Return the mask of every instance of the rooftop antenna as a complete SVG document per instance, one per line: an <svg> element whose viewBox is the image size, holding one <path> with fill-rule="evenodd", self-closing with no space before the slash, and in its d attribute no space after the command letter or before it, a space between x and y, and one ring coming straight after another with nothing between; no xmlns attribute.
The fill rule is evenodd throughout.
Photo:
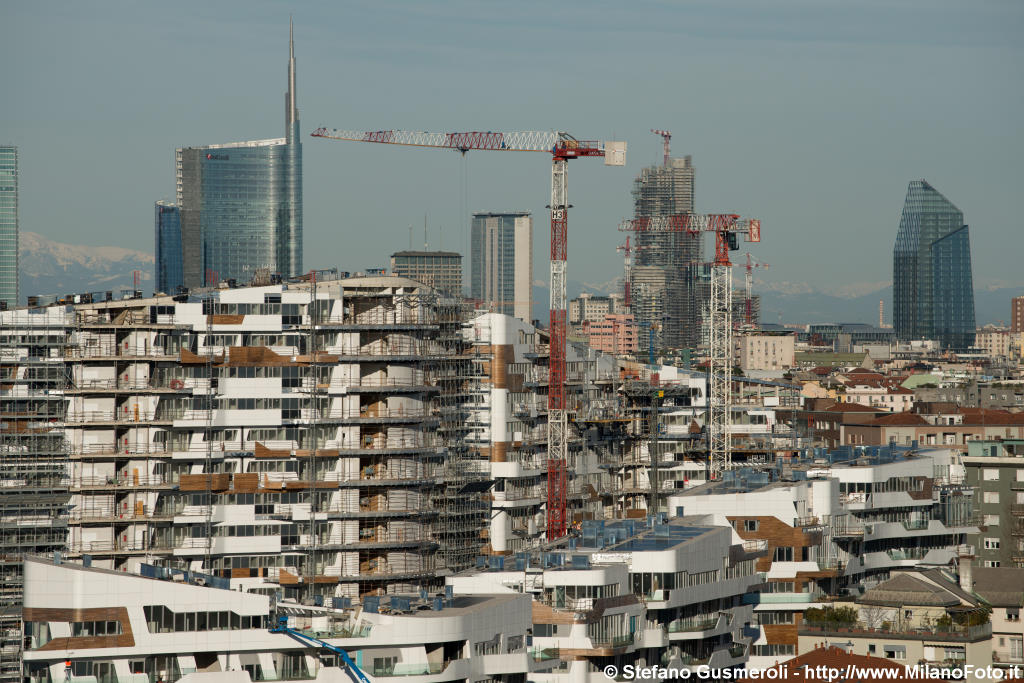
<svg viewBox="0 0 1024 683"><path fill-rule="evenodd" d="M409 231L409 250L412 251L413 247L413 226L411 223L408 227Z"/></svg>
<svg viewBox="0 0 1024 683"><path fill-rule="evenodd" d="M427 215L425 212L424 219L424 251L428 251L427 232Z"/></svg>

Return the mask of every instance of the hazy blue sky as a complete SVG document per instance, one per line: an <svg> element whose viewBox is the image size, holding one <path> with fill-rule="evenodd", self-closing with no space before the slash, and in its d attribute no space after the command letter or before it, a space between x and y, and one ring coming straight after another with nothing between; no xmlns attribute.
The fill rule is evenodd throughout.
<svg viewBox="0 0 1024 683"><path fill-rule="evenodd" d="M600 283L621 274L618 222L631 213L630 183L642 166L660 162L661 141L649 128L673 130L673 154L693 154L698 212L732 211L762 219L764 241L754 254L771 265L766 280L810 283L824 289L890 280L891 251L908 180L924 177L964 211L971 233L976 285L1024 284L1020 211L1024 65L1024 3L946 0L582 2L197 2L5 2L0 5L0 140L20 145L22 229L73 243L123 246L152 251L153 200L174 197L174 147L283 136L288 13L294 13L300 113L304 135L319 126L360 129L475 130L565 130L581 138L624 139L629 143L627 168L608 168L591 159L570 166L570 279ZM463 160L455 153L304 138L305 265L352 269L385 264L391 251L407 247L410 223L421 246L424 212L429 215L431 244L466 250L460 175L469 173L468 210L531 209L535 217L535 278L547 280L549 157L479 152Z"/></svg>

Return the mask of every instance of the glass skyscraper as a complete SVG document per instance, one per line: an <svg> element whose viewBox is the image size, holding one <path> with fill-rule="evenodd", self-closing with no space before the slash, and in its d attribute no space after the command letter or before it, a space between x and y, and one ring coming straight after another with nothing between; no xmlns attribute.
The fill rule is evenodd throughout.
<svg viewBox="0 0 1024 683"><path fill-rule="evenodd" d="M910 181L894 249L893 284L894 329L899 340L938 339L945 348L966 349L974 343L975 319L969 232L960 210L924 180Z"/></svg>
<svg viewBox="0 0 1024 683"><path fill-rule="evenodd" d="M19 227L18 204L18 151L16 146L0 146L0 304L13 309L18 303L18 237Z"/></svg>
<svg viewBox="0 0 1024 683"><path fill-rule="evenodd" d="M154 281L156 291L173 294L178 287L183 285L181 231L180 214L177 206L171 202L159 201L155 203L155 261L156 269Z"/></svg>
<svg viewBox="0 0 1024 683"><path fill-rule="evenodd" d="M282 138L177 149L176 153L177 201L180 217L182 276L184 286L192 288L230 279L248 283L259 270L290 277L302 274L302 165L293 37L290 33L287 94L285 100L286 136Z"/></svg>

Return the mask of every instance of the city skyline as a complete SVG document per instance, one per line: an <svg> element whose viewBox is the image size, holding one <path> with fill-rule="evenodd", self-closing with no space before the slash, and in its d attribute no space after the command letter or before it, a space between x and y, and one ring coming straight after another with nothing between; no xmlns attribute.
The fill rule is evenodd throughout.
<svg viewBox="0 0 1024 683"><path fill-rule="evenodd" d="M920 15L913 3L897 8L879 4L856 10L778 3L771 12L747 3L736 17L701 2L683 7L643 5L631 12L609 5L579 23L575 5L558 9L551 23L577 26L553 46L544 42L550 31L532 20L539 6L523 4L510 14L456 4L434 9L389 4L394 20L381 25L370 5L349 7L345 16L311 6L297 7L296 32L303 56L306 125L444 130L560 128L584 137L624 138L631 146L623 172L597 168L573 171L569 278L598 283L622 273L617 222L631 213L629 186L639 169L659 162L661 141L648 130L657 125L674 131L673 156L691 155L703 178L696 211L732 211L761 218L767 232L756 256L774 265L763 277L770 282L853 288L889 280L884 252L907 178L926 177L955 194L976 228L974 254L979 264L978 288L1000 280L1020 285L1001 227L1012 223L1013 161L1022 146L1014 113L1023 99L1011 76L1022 49L1011 40L1024 15L1014 4L994 3ZM16 105L2 115L6 137L22 147L22 228L56 238L150 249L151 200L172 195L166 160L182 142L256 137L279 121L279 97L266 75L280 68L280 33L287 7L258 3L244 22L231 9L188 6L150 10L110 4L99 9L71 7L58 18L31 7L10 8L4 49L24 55L25 70L0 77ZM471 212L497 206L523 206L541 215L548 188L544 163L481 153L466 156L307 140L305 210L307 267L385 265L386 256L404 243L407 226L429 213L431 244L468 255L468 225ZM513 107L466 96L466 82L521 89ZM73 139L101 172L89 174L74 158L57 168L45 161ZM568 68L570 97L549 106L550 59ZM188 74L194 101L166 99L166 82L176 72ZM110 162L92 146L113 144L127 136L134 140L132 153ZM895 60L930 74L911 85L888 65ZM941 75L960 88L956 99L930 87ZM81 99L74 116L53 93L66 91ZM66 44L74 63L52 58L53 44ZM138 201L111 202L112 185ZM80 69L90 69L91 89L80 87ZM544 263L544 239L537 239L534 258ZM433 87L443 69L451 72L442 88ZM68 202L46 202L56 188ZM822 252L859 256L830 261ZM461 194L463 172L469 176L469 192ZM822 235L815 249L807 246L814 232ZM111 59L114 49L135 59ZM82 225L81 215L105 216ZM525 57L524 45L543 44Z"/></svg>

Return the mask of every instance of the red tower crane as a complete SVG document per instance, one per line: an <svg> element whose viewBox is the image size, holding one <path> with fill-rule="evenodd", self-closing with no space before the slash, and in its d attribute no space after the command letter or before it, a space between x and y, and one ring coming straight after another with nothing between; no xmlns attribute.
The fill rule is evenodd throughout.
<svg viewBox="0 0 1024 683"><path fill-rule="evenodd" d="M754 268L768 268L769 264L754 262L751 255L748 251L746 254L745 275L745 323L748 327L753 325L752 305L752 285L753 277L752 273Z"/></svg>
<svg viewBox="0 0 1024 683"><path fill-rule="evenodd" d="M668 131L657 129L651 129L651 133L661 136L663 139L663 164L665 167L669 166L670 154L670 142L672 135L672 133Z"/></svg>
<svg viewBox="0 0 1024 683"><path fill-rule="evenodd" d="M548 417L548 485L547 538L552 541L567 534L566 505L566 464L568 456L568 425L566 391L566 288L568 205L567 194L567 162L573 159L587 157L604 157L605 165L625 166L626 142L583 141L563 132L479 132L435 133L395 130L365 131L347 131L320 127L310 134L314 137L343 140L458 150L463 153L473 150L544 152L552 156L550 216L551 223L550 266L550 319Z"/></svg>

